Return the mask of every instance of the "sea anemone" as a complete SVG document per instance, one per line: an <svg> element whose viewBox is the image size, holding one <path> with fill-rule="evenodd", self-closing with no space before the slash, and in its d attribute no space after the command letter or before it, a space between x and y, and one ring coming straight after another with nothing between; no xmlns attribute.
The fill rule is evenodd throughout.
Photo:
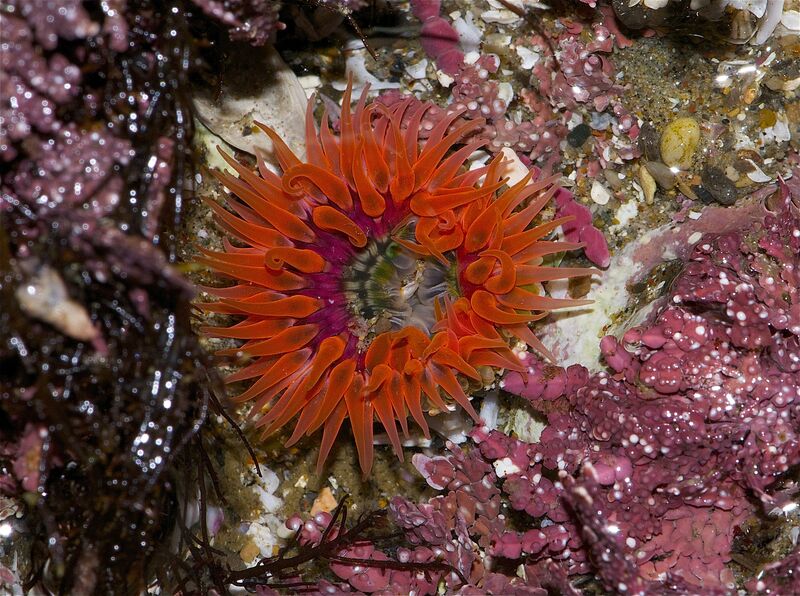
<svg viewBox="0 0 800 596"><path fill-rule="evenodd" d="M594 269L542 267L544 256L580 248L580 244L546 240L569 217L531 225L557 190L556 176L533 180L532 173L512 186L501 175L504 163L499 155L485 167L465 172L465 160L486 141L468 138L483 122L458 120L462 111L454 111L436 125L422 144L418 133L427 104L412 106L411 97L390 107L377 102L366 104L366 89L351 113L351 86L344 93L339 135L333 134L325 112L317 133L311 99L306 114L307 160L298 158L272 129L256 123L271 138L283 175L273 173L259 156L256 173L222 152L239 177L218 171L213 174L234 194L227 201L231 211L209 202L218 222L238 243L224 242L224 252L204 251L199 261L239 283L227 288L205 288L220 300L203 305L206 311L244 317L233 326L203 328L211 336L246 340L240 349L220 351L227 356L242 351L253 361L226 379L231 382L256 379L234 402L253 402L252 413L266 436L298 417L287 446L323 428L318 468L324 463L345 419L349 418L363 473L368 474L373 460L373 422L377 415L401 461L403 456L397 421L407 437L409 414L429 437L425 410L447 411L454 402L479 420L461 381L483 382L481 371L496 369L525 370L509 346L514 338L549 356L528 325L556 308L587 304L582 300L559 300L542 295L540 282L591 274Z"/></svg>

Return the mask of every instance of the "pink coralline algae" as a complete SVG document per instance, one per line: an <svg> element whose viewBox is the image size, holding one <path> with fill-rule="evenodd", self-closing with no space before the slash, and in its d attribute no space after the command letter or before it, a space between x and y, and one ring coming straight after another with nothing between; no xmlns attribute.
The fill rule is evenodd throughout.
<svg viewBox="0 0 800 596"><path fill-rule="evenodd" d="M530 43L541 55L531 70L531 86L518 94L531 113L522 114L519 110L509 110L509 105L501 96L497 73L501 63L496 55L465 54L457 32L446 16L440 15L441 3L437 0L415 0L412 4L413 13L422 23L420 39L424 52L435 61L438 68L453 79L448 110L463 109L466 119L484 118L485 122L475 137L487 139L487 151L496 152L508 147L550 171L560 163L568 131L580 121L579 114L584 113L584 119L597 133L591 137L595 170L636 157L638 150L634 141L638 134L638 122L621 103L622 88L610 58L616 42L621 48L627 41L613 25L613 15L599 13L596 22L586 24L561 18L556 25L558 33L533 36Z"/></svg>
<svg viewBox="0 0 800 596"><path fill-rule="evenodd" d="M279 11L282 4L277 0L193 0L202 11L228 28L231 39L239 41L245 41L255 46L263 45L271 40L275 32L285 28L285 24L279 20Z"/></svg>
<svg viewBox="0 0 800 596"><path fill-rule="evenodd" d="M475 137L487 140L487 149L494 153L508 147L523 154L529 154L537 147L543 147L542 152L552 151L553 146L558 144L558 140L550 137L551 132L539 130L539 122L534 120L517 121L507 115L508 103L499 96L500 88L498 82L490 76L497 72L500 65L499 59L493 55L482 55L475 63L461 65L454 77L455 82L451 90L452 100L450 109L465 110L464 117L468 119L484 118L486 123Z"/></svg>
<svg viewBox="0 0 800 596"><path fill-rule="evenodd" d="M779 212L766 214L762 226L738 232L701 238L651 323L628 330L621 340L606 336L600 347L614 375L598 374L576 391L570 391L570 380L584 374L577 366L566 370L534 364L527 381L514 372L505 377L503 388L527 398L536 406L546 399L563 406L550 414L539 444L521 446L518 441L492 433L481 442L481 451L496 462L512 456L504 486L520 496L509 501L516 507L528 507L544 479L542 468L576 480L568 501L590 484L581 468L588 463L605 511L604 527L577 516L597 534L612 525L622 541L626 559L636 563L638 582L670 581L728 590L734 586L733 573L728 568L735 529L756 511L750 497L761 499L767 512L786 504L785 496L771 489L800 458L798 419L800 308L800 216L785 185ZM621 578L595 559L598 573L610 589Z"/></svg>
<svg viewBox="0 0 800 596"><path fill-rule="evenodd" d="M795 547L792 553L780 561L767 565L764 569L764 573L759 577L748 582L747 587L751 592L773 596L781 596L785 594L795 594L800 593L800 547Z"/></svg>
<svg viewBox="0 0 800 596"><path fill-rule="evenodd" d="M52 49L52 37L61 25L61 19L54 19L52 23L36 18L30 26L24 20L0 13L0 28L3 32L0 48L0 95L3 99L0 109L0 161L8 161L16 157L18 152L15 145L29 136L33 130L43 133L50 133L59 129L56 114L57 108L72 99L79 91L80 69L61 54L55 53L47 59L33 47L38 37ZM75 6L65 5L64 10L68 24L79 16L83 10L76 1ZM91 22L87 19L81 30L90 28ZM31 6L32 16L40 14Z"/></svg>
<svg viewBox="0 0 800 596"><path fill-rule="evenodd" d="M411 4L414 16L418 18L422 24L420 35L420 42L424 50L436 63L439 69L448 74L455 74L463 62L464 54L460 47L458 34L449 21L440 15L441 5L440 0L413 0Z"/></svg>
<svg viewBox="0 0 800 596"><path fill-rule="evenodd" d="M463 110L465 119L484 118L485 122L474 137L487 140L487 150L495 153L507 147L526 155L530 155L535 159L545 155L548 159L557 157L559 145L566 133L564 129L557 128L534 109L534 117L526 118L508 114L508 103L500 97L500 87L495 75L501 63L496 55L485 54L467 61L456 30L447 18L440 15L441 4L439 0L415 0L412 4L413 13L422 23L420 42L427 55L433 59L440 70L453 78L450 102L446 111ZM439 117L429 113L428 118L438 119L444 116L444 111ZM395 99L389 99L386 103L392 103Z"/></svg>
<svg viewBox="0 0 800 596"><path fill-rule="evenodd" d="M779 210L765 215L761 224L730 233L703 236L646 323L627 331L621 340L605 337L601 350L611 371L590 376L583 366L560 367L532 359L527 374L507 373L500 387L525 398L548 419L539 441L531 443L479 426L472 434L473 446L459 448L449 443L446 455L415 455L412 462L436 496L419 503L398 495L390 501L390 516L403 533L403 550L395 554L370 541L354 546L331 569L346 585L327 584L327 593L343 588L382 595L399 591L432 594L440 581L460 594L546 594L548 590L576 595L570 579L591 572L609 593L642 594L730 593L737 585L732 564L736 534L753 515L790 511L796 503L787 472L800 462L798 419L800 304L800 213L788 187L783 185ZM750 589L776 594L797 580L797 553L766 568L767 574L751 582ZM396 560L446 563L450 570L432 574L390 567ZM322 536L325 519L307 523L309 536ZM356 560L372 560L377 566L356 566Z"/></svg>
<svg viewBox="0 0 800 596"><path fill-rule="evenodd" d="M559 139L564 137L573 114L582 105L592 111L591 127L598 131L607 130L614 134L594 138L594 152L602 166L616 160L629 160L639 155L633 141L638 134L638 123L622 104L620 99L623 88L618 81L616 72L610 58L617 37L606 25L596 22L591 24L590 29L579 23L570 21L561 25L566 29L548 43L540 36L534 37L533 44L538 47L545 57L533 66L531 79L532 89L523 94L526 103L539 118L546 117L549 127ZM549 51L551 43L556 53L555 59ZM542 154L535 152L530 157L539 159ZM583 39L588 35L589 41Z"/></svg>
<svg viewBox="0 0 800 596"><path fill-rule="evenodd" d="M534 66L533 73L538 79L540 92L549 98L554 105L570 109L578 105L590 102L597 111L605 110L623 89L614 80L615 70L607 55L613 48L613 40L608 29L601 25L594 24L592 40L587 45L569 33L561 35L557 41L557 52L560 68L553 68L552 59L540 61Z"/></svg>
<svg viewBox="0 0 800 596"><path fill-rule="evenodd" d="M0 15L0 28L4 33L0 55L0 90L5 90L0 108L0 162L5 166L0 188L0 211L18 219L18 234L30 240L59 233L75 252L86 255L94 269L108 277L110 269L127 270L144 284L165 273L190 296L190 285L166 265L164 255L152 244L173 172L172 164L176 145L186 146L185 133L175 138L160 136L158 126L142 125L144 115L159 107L148 93L102 99L103 89L94 80L85 80L78 65L82 60L100 67L128 46L128 24L121 14L124 2L105 2L103 19L95 21L80 2L20 1L10 3L9 10ZM112 216L132 210L143 219L140 231L147 240L137 239L125 223L121 229L108 225ZM150 140L152 134L152 153L135 152L131 137ZM143 171L142 191L129 187L130 177ZM86 118L109 119L103 126L85 126ZM180 207L184 192L179 186L175 199ZM166 118L166 112L155 110L150 117ZM149 53L145 62L155 64L155 57ZM58 44L59 37L71 42ZM131 52L140 49L132 43Z"/></svg>
<svg viewBox="0 0 800 596"><path fill-rule="evenodd" d="M367 539L363 538L337 548L327 556L331 572L343 582L336 584L323 580L316 586L319 594L335 594L354 591L381 596L404 593L431 594L436 593L436 586L443 572L438 571L437 558L433 550L425 546L408 548L401 547L396 549L392 557L388 556ZM343 530L333 515L327 512L322 512L305 521L297 514L287 520L286 527L298 533L298 542L301 546L315 548L326 542L334 545Z"/></svg>
<svg viewBox="0 0 800 596"><path fill-rule="evenodd" d="M593 225L591 211L586 207L576 202L572 193L564 189L560 189L555 196L556 211L559 218L569 216L574 218L562 227L566 240L570 242L582 243L586 246L584 250L588 259L599 266L605 268L610 264L610 254L607 242L601 231Z"/></svg>
<svg viewBox="0 0 800 596"><path fill-rule="evenodd" d="M560 138L548 130L542 130L541 126L546 124L544 120L536 119L519 122L507 113L508 103L500 97L500 85L492 76L500 66L498 56L484 54L471 64L464 63L462 56L454 70L450 102L443 110L431 102L420 125L420 138L424 139L437 123L454 112L460 111L464 120L484 119L484 124L472 135L471 140L485 140L485 149L492 153L496 153L507 147L523 154L534 152L550 154L558 148ZM389 106L408 98L395 90L381 94L379 101ZM419 104L419 100L412 100L411 108ZM414 112L410 108L406 114Z"/></svg>

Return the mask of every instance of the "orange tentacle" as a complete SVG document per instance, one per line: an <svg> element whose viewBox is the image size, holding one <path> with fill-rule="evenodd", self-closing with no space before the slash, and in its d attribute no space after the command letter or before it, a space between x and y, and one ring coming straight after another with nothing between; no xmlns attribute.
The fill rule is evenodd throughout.
<svg viewBox="0 0 800 596"><path fill-rule="evenodd" d="M551 351L533 334L527 324L523 325L518 325L508 326L507 328L509 332L535 350L542 354L551 362L555 362L555 358Z"/></svg>
<svg viewBox="0 0 800 596"><path fill-rule="evenodd" d="M418 375L404 375L403 380L405 384L403 395L406 401L406 404L413 418L422 430L425 437L430 439L430 433L428 425L423 413L421 395L421 387Z"/></svg>
<svg viewBox="0 0 800 596"><path fill-rule="evenodd" d="M270 316L303 318L308 316L319 310L323 306L322 301L301 295L296 295L264 303L259 302L253 303L243 301L227 300L221 300L222 304L226 304L238 308L241 312L265 316Z"/></svg>
<svg viewBox="0 0 800 596"><path fill-rule="evenodd" d="M287 271L274 272L266 269L262 266L255 267L238 265L215 258L205 257L197 257L196 261L232 278L250 282L272 290L283 291L299 290L306 287L306 281L301 277ZM215 290L215 294L219 295Z"/></svg>
<svg viewBox="0 0 800 596"><path fill-rule="evenodd" d="M285 447L290 447L302 438L310 426L325 397L327 387L322 386L314 395L312 399L303 406L290 438L285 442Z"/></svg>
<svg viewBox="0 0 800 596"><path fill-rule="evenodd" d="M304 366L310 357L312 352L308 347L304 349L281 356L263 372L261 378L257 381L244 392L233 399L238 403L243 403L257 396L261 396L277 385L282 381L289 378L303 366ZM226 382L231 382L245 378L239 375L233 374L226 378Z"/></svg>
<svg viewBox="0 0 800 596"><path fill-rule="evenodd" d="M423 103L409 116L408 125L404 134L404 140L407 154L411 163L416 162L418 156L419 144L419 135L420 127L423 117L429 106L428 104Z"/></svg>
<svg viewBox="0 0 800 596"><path fill-rule="evenodd" d="M470 301L473 308L478 315L489 321L503 325L511 324L526 323L535 319L534 315L526 314L518 314L499 309L494 295L484 290L477 290L473 295Z"/></svg>
<svg viewBox="0 0 800 596"><path fill-rule="evenodd" d="M522 251L532 246L543 237L563 224L573 220L574 216L567 216L552 221L523 232L505 237L502 243L502 250L513 256Z"/></svg>
<svg viewBox="0 0 800 596"><path fill-rule="evenodd" d="M233 355L240 351L244 352L250 356L270 356L292 352L298 350L308 344L319 333L319 326L314 324L309 324L290 327L280 332L271 338L256 342L246 347L221 350L217 353L221 355Z"/></svg>
<svg viewBox="0 0 800 596"><path fill-rule="evenodd" d="M403 452L396 426L391 404L387 393L384 389L372 401L375 412L388 435L394 451L398 458L403 462Z"/></svg>
<svg viewBox="0 0 800 596"><path fill-rule="evenodd" d="M459 339L459 351L467 358L469 358L473 351L484 349L500 349L507 348L507 342L498 338L489 338L478 335L473 335L471 336L463 337Z"/></svg>
<svg viewBox="0 0 800 596"><path fill-rule="evenodd" d="M309 435L317 430L325 421L329 414L343 403L342 399L345 393L353 382L356 366L356 362L350 358L339 363L333 368L328 377L328 387L323 401L312 424L307 432Z"/></svg>
<svg viewBox="0 0 800 596"><path fill-rule="evenodd" d="M482 257L468 265L465 270L464 275L467 281L476 285L481 285L486 281L493 271L497 259L486 257Z"/></svg>
<svg viewBox="0 0 800 596"><path fill-rule="evenodd" d="M527 266L517 266L517 284L521 286L547 281L594 275L600 275L600 270L593 268L570 268Z"/></svg>
<svg viewBox="0 0 800 596"><path fill-rule="evenodd" d="M327 170L312 164L301 164L285 171L283 179L283 188L288 193L296 195L305 192L321 203L331 202L344 210L351 210L353 205L349 188L339 177Z"/></svg>
<svg viewBox="0 0 800 596"><path fill-rule="evenodd" d="M440 369L434 366L432 373L434 379L476 422L481 420L471 404L468 397L464 392L451 370L447 369Z"/></svg>
<svg viewBox="0 0 800 596"><path fill-rule="evenodd" d="M218 224L237 237L255 246L267 248L274 246L290 246L291 242L285 235L273 229L246 221L227 211L211 199L203 200L214 213L218 219ZM314 234L309 229L306 242L313 240Z"/></svg>
<svg viewBox="0 0 800 596"><path fill-rule="evenodd" d="M592 303L592 300L584 300L562 299L534 294L520 288L516 288L506 294L497 296L498 302L510 308L521 309L533 311L550 311L562 308L574 307L587 305Z"/></svg>
<svg viewBox="0 0 800 596"><path fill-rule="evenodd" d="M487 140L478 140L470 143L456 151L442 162L431 175L426 187L429 192L433 192L451 181L453 177L464 165L466 161L472 153L487 143Z"/></svg>
<svg viewBox="0 0 800 596"><path fill-rule="evenodd" d="M284 172L292 167L301 164L299 159L273 129L262 123L255 121L254 124L269 136L273 144L274 151Z"/></svg>
<svg viewBox="0 0 800 596"><path fill-rule="evenodd" d="M327 262L316 252L306 249L301 249L281 247L267 250L264 256L264 263L269 269L276 270L280 270L287 264L304 273L318 273L324 271Z"/></svg>
<svg viewBox="0 0 800 596"><path fill-rule="evenodd" d="M330 170L332 165L326 156L318 135L316 131L316 127L313 112L317 97L315 92L310 98L307 105L305 117L305 134L307 158L310 163Z"/></svg>
<svg viewBox="0 0 800 596"><path fill-rule="evenodd" d="M532 246L514 255L516 262L525 263L529 263L543 256L579 249L584 247L584 243L575 243L555 241L538 241Z"/></svg>
<svg viewBox="0 0 800 596"><path fill-rule="evenodd" d="M481 380L480 374L460 356L454 351L447 348L444 348L437 351L431 358L435 363L455 369L467 376L479 381Z"/></svg>
<svg viewBox="0 0 800 596"><path fill-rule="evenodd" d="M339 158L340 153L339 142L337 138L332 133L329 126L329 116L326 108L324 108L320 126L319 138L326 158L331 163L331 170L335 173L340 174L341 170Z"/></svg>
<svg viewBox="0 0 800 596"><path fill-rule="evenodd" d="M516 284L516 267L511 257L503 251L497 250L487 250L480 254L483 256L496 258L500 264L500 274L496 276L491 277L485 282L484 287L491 292L497 294L504 294L512 290Z"/></svg>
<svg viewBox="0 0 800 596"><path fill-rule="evenodd" d="M496 231L500 228L501 222L498 210L491 204L469 225L465 236L464 249L470 252L476 252L489 244Z"/></svg>
<svg viewBox="0 0 800 596"><path fill-rule="evenodd" d="M439 388L434 380L432 373L428 368L424 368L419 376L419 378L422 389L430 401L442 412L449 412L450 410L447 405L442 399L440 395Z"/></svg>
<svg viewBox="0 0 800 596"><path fill-rule="evenodd" d="M370 402L363 398L363 390L364 380L360 375L356 375L349 389L345 394L345 401L359 457L359 462L364 475L368 474L372 466L373 456L373 408Z"/></svg>
<svg viewBox="0 0 800 596"><path fill-rule="evenodd" d="M365 214L371 217L379 217L385 212L385 199L375 187L369 177L366 168L366 160L354 166L354 177L357 193L359 197L360 204ZM365 149L363 154L367 155L367 150Z"/></svg>
<svg viewBox="0 0 800 596"><path fill-rule="evenodd" d="M409 436L409 431L407 419L408 415L405 405L404 386L401 382L400 374L395 370L391 379L388 391L388 396L396 417L399 422L404 435L407 439Z"/></svg>
<svg viewBox="0 0 800 596"><path fill-rule="evenodd" d="M254 322L249 320L242 321L231 327L216 327L204 326L199 329L202 334L214 337L218 337L242 339L250 339L271 337L288 328L293 324L291 319L269 319Z"/></svg>
<svg viewBox="0 0 800 596"><path fill-rule="evenodd" d="M343 421L347 414L347 409L344 402L340 402L325 423L316 469L317 475L321 475L325 462L337 437Z"/></svg>
<svg viewBox="0 0 800 596"><path fill-rule="evenodd" d="M365 233L357 224L344 214L331 207L323 205L314 209L312 213L312 218L315 224L321 229L328 231L340 232L347 236L352 245L361 248L367 245L367 238Z"/></svg>
<svg viewBox="0 0 800 596"><path fill-rule="evenodd" d="M498 369L502 369L513 370L519 372L524 372L525 368L516 357L511 358L494 351L479 351L472 355L470 359L471 363L476 366L487 366Z"/></svg>
<svg viewBox="0 0 800 596"><path fill-rule="evenodd" d="M345 345L344 341L338 337L327 337L320 344L310 367L307 371L298 381L296 385L287 391L273 409L265 415L259 423L266 424L268 433L281 427L294 417L307 400L309 401L321 377L342 355Z"/></svg>

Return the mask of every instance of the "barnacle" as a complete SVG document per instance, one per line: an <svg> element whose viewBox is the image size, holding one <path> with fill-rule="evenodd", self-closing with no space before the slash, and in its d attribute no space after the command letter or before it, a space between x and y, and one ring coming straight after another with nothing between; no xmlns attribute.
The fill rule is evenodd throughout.
<svg viewBox="0 0 800 596"><path fill-rule="evenodd" d="M239 282L228 288L206 288L220 300L204 305L205 311L243 316L233 327L205 327L208 335L245 340L241 350L254 360L226 380L254 380L234 401L251 403L265 436L298 418L287 445L323 429L318 465L323 465L346 418L350 421L363 473L369 473L373 458L373 423L375 419L385 428L398 457L403 458L397 422L407 436L409 414L428 436L425 412L429 405L444 411L452 401L479 419L456 375L481 380L477 366L524 370L508 345L513 337L548 355L528 326L554 308L584 304L588 301L552 299L541 294L540 282L590 274L592 269L542 267L542 257L582 246L546 239L567 217L531 226L557 189L554 177L532 180L532 173L514 185L506 185L500 156L483 168L464 172L465 160L485 142L468 138L481 121L459 122L460 111L454 111L436 125L423 145L417 134L427 105L413 105L410 98L389 107L366 101L366 89L352 112L350 86L344 94L339 136L332 132L325 112L317 133L310 101L306 116L307 161L300 160L270 128L257 124L271 139L284 174L276 176L259 157L257 174L223 152L223 157L240 176L215 171L215 175L233 194L226 209L210 202L219 224L238 240L238 246L226 241L223 252L204 251L200 262Z"/></svg>

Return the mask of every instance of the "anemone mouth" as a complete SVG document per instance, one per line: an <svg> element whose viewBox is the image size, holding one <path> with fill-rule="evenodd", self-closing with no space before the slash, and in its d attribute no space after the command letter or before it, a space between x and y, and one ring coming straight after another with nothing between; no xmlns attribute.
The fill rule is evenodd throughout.
<svg viewBox="0 0 800 596"><path fill-rule="evenodd" d="M352 318L351 331L360 338L359 348L362 352L378 334L391 331L399 331L406 327L414 327L429 335L436 322L436 303L449 299L456 299L460 296L455 275L456 267L454 263L445 266L436 259L422 258L387 236L372 241L343 269L341 285ZM451 260L455 255L447 255Z"/></svg>
<svg viewBox="0 0 800 596"><path fill-rule="evenodd" d="M447 400L479 419L457 376L483 381L479 367L524 370L507 340L512 337L547 355L547 351L527 326L553 309L589 303L549 298L531 290L542 281L593 274L593 269L543 267L542 257L582 246L545 240L566 218L536 225L535 219L556 191L555 178L533 179L533 175L507 187L499 157L479 170L464 171L465 160L483 142L468 139L481 122L458 123L458 110L441 119L422 145L417 134L427 106L408 98L391 107L366 103L366 88L354 111L350 109L350 85L344 93L339 136L332 134L325 114L317 133L310 101L306 116L307 162L302 162L269 127L257 124L271 139L284 174L276 176L259 158L257 174L221 152L238 176L213 172L233 196L227 200L228 209L210 202L219 225L240 242L238 246L226 241L222 252L202 251L200 262L237 282L228 288L205 288L219 300L201 305L207 311L241 316L233 327L204 327L208 335L239 339L252 362L226 379L230 382L248 380L251 384L233 401L253 403L252 413L265 436L296 420L289 444L322 430L318 469L325 461L345 420L349 419L364 475L371 469L373 422L383 425L400 460L403 456L397 423L407 437L409 415L428 437L425 410L450 410Z"/></svg>

